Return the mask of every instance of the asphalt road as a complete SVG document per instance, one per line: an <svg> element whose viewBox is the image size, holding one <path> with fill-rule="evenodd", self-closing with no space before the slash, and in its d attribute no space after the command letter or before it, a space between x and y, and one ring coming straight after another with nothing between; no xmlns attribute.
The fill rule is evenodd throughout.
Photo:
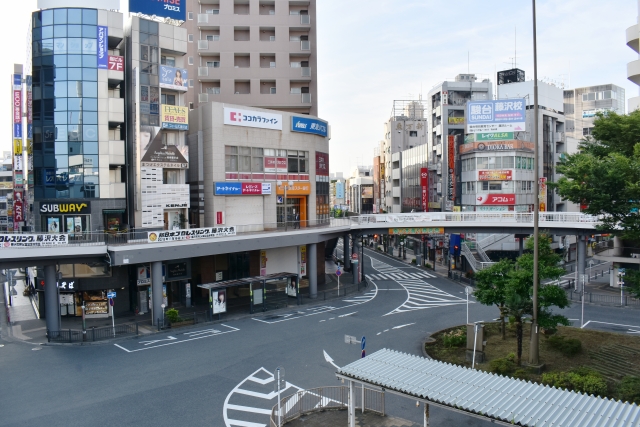
<svg viewBox="0 0 640 427"><path fill-rule="evenodd" d="M176 330L139 339L95 346L36 346L22 342L0 341L0 426L46 425L51 426L121 425L149 426L170 425L249 426L268 425L268 413L276 401L271 375L277 366L284 367L287 386L283 396L299 389L338 385L334 366L326 360L325 353L339 367L360 358L360 345L345 344L345 336L366 337L368 354L385 347L421 356L420 342L429 333L465 322L467 305L463 287L438 277L429 277L423 272L406 264L367 250L364 271L373 278L366 294L356 298L352 296L313 306L292 307L279 312L188 330ZM636 310L589 306L584 311L590 327L626 333L640 328ZM489 422L432 407L432 426L490 426ZM414 400L389 397L387 401L387 413L421 423L421 413ZM496 309L472 303L469 307L470 321L491 320L497 315ZM570 318L580 318L580 305L565 310Z"/></svg>

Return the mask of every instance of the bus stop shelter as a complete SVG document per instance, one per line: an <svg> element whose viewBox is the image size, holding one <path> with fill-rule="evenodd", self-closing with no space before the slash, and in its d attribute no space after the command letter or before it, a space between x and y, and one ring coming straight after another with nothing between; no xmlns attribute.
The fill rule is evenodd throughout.
<svg viewBox="0 0 640 427"><path fill-rule="evenodd" d="M424 404L424 426L429 425L429 404L490 421L497 424L535 427L640 427L640 407L636 405L538 384L454 365L387 349L383 349L337 370L337 377L349 382L349 427L355 427L355 385L406 397Z"/></svg>
<svg viewBox="0 0 640 427"><path fill-rule="evenodd" d="M249 306L249 313L254 313L289 306L291 300L295 298L295 304L300 306L301 300L298 274L283 272L259 276L202 284L198 285L199 288L207 289L209 293L209 308L214 316L227 312L227 305L236 306Z"/></svg>

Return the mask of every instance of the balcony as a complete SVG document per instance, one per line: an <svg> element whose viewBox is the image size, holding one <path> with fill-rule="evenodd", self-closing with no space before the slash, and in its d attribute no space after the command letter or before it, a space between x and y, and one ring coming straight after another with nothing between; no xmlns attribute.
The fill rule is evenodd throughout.
<svg viewBox="0 0 640 427"><path fill-rule="evenodd" d="M629 62L627 65L627 78L631 81L638 85L640 85L640 60L634 60L636 61Z"/></svg>
<svg viewBox="0 0 640 427"><path fill-rule="evenodd" d="M640 53L639 39L640 35L640 29L637 24L626 29L626 44L637 53Z"/></svg>
<svg viewBox="0 0 640 427"><path fill-rule="evenodd" d="M119 124L124 123L125 119L124 108L124 98L109 98L109 108L108 119L109 123L115 124Z"/></svg>
<svg viewBox="0 0 640 427"><path fill-rule="evenodd" d="M198 40L198 50L208 50L209 48L209 41L207 40Z"/></svg>
<svg viewBox="0 0 640 427"><path fill-rule="evenodd" d="M221 78L219 76L215 76L213 70L220 67L198 67L198 78L201 82L212 81L217 81Z"/></svg>
<svg viewBox="0 0 640 427"><path fill-rule="evenodd" d="M124 140L118 140L116 141L109 141L109 165L125 165L125 155Z"/></svg>
<svg viewBox="0 0 640 427"><path fill-rule="evenodd" d="M220 24L220 19L218 14L210 14L204 13L206 14L198 14L198 28L202 30L209 29L214 29L219 28Z"/></svg>
<svg viewBox="0 0 640 427"><path fill-rule="evenodd" d="M306 25L310 25L310 16L308 15L300 15L300 24Z"/></svg>
<svg viewBox="0 0 640 427"><path fill-rule="evenodd" d="M303 51L307 51L311 50L310 45L310 41L306 40L301 40L300 43L300 50Z"/></svg>
<svg viewBox="0 0 640 427"><path fill-rule="evenodd" d="M304 103L309 104L312 102L311 98L311 94L307 93L303 93L302 95L301 93L301 102Z"/></svg>
<svg viewBox="0 0 640 427"><path fill-rule="evenodd" d="M202 93L198 94L198 102L201 103L205 103L209 102L209 94L207 93Z"/></svg>

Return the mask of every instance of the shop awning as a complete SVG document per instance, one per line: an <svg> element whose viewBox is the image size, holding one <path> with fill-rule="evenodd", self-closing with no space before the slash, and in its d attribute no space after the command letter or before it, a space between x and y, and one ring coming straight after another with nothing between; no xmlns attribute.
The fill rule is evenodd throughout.
<svg viewBox="0 0 640 427"><path fill-rule="evenodd" d="M255 283L264 281L284 279L291 277L297 277L297 274L291 273L281 272L283 273L275 273L263 276L258 276L224 281L197 285L197 287L205 289L221 289L238 286L246 285L251 283Z"/></svg>
<svg viewBox="0 0 640 427"><path fill-rule="evenodd" d="M102 210L103 214L123 214L125 211L125 209L104 209Z"/></svg>

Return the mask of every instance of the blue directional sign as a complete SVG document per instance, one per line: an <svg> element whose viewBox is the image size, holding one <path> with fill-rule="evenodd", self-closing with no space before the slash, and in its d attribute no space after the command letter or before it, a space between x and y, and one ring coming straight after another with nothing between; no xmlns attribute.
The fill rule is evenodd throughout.
<svg viewBox="0 0 640 427"><path fill-rule="evenodd" d="M116 297L116 292L108 292L107 294L107 298L112 299Z"/></svg>
<svg viewBox="0 0 640 427"><path fill-rule="evenodd" d="M366 339L364 335L361 340L361 349L364 350L365 348L366 343Z"/></svg>
<svg viewBox="0 0 640 427"><path fill-rule="evenodd" d="M336 274L336 276L341 276L342 274L341 270L339 269L337 269Z"/></svg>

